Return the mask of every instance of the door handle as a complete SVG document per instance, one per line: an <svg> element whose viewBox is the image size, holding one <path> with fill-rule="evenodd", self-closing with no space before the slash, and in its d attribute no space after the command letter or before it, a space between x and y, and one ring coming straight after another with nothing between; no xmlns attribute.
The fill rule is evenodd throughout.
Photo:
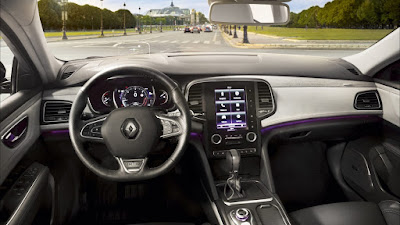
<svg viewBox="0 0 400 225"><path fill-rule="evenodd" d="M16 147L23 139L26 135L28 127L28 117L25 117L19 121L1 137L2 141L7 147L12 148Z"/></svg>

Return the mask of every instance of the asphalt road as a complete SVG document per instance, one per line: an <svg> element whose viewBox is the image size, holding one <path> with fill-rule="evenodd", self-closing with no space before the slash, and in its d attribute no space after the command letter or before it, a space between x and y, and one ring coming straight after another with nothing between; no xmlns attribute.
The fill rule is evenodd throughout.
<svg viewBox="0 0 400 225"><path fill-rule="evenodd" d="M183 33L183 31L171 31L162 33L156 32L149 34L133 35L127 36L109 37L80 40L73 40L54 42L48 44L51 50L57 58L68 60L93 56L104 56L117 55L159 53L184 52L267 52L285 54L312 55L337 58L342 57L360 52L360 50L309 50L287 49L242 49L233 47L225 42L219 31L209 32L210 33L201 32L200 34L196 33Z"/></svg>
<svg viewBox="0 0 400 225"><path fill-rule="evenodd" d="M220 32L216 31L207 33L183 33L183 31L170 31L161 33L157 32L138 35L121 36L100 38L80 39L80 37L72 37L68 40L62 41L59 39L49 38L48 46L51 52L58 58L64 60L79 59L94 56L113 56L117 55L159 53L184 52L266 52L282 54L310 55L339 58L360 52L360 50L332 50L328 49L324 50L285 49L246 49L236 48L225 42ZM13 54L1 38L0 40L1 53L0 58L1 62L5 65L7 72L7 77L10 76Z"/></svg>

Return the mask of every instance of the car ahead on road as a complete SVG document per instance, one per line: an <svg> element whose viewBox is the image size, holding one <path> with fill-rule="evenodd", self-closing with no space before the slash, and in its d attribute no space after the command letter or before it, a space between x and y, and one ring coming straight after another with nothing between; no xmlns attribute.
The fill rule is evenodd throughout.
<svg viewBox="0 0 400 225"><path fill-rule="evenodd" d="M191 30L190 27L185 27L184 29L184 33L185 33L189 32L190 34Z"/></svg>
<svg viewBox="0 0 400 225"><path fill-rule="evenodd" d="M192 26L191 33L200 33L200 28L196 26L194 26L193 28Z"/></svg>
<svg viewBox="0 0 400 225"><path fill-rule="evenodd" d="M212 32L213 31L211 26L207 26L204 28L204 32Z"/></svg>
<svg viewBox="0 0 400 225"><path fill-rule="evenodd" d="M69 41L46 39L44 31L56 26L59 15L45 7L57 9L58 5L35 0L0 0L1 58L0 70L1 94L9 94L0 103L0 224L79 225L91 224L226 225L399 225L400 217L400 82L400 27L367 49L347 51L345 57L334 57L338 50L302 50L303 43L290 42L298 49L252 49L258 45L241 45L239 49L216 43L224 40L217 29L213 35L186 36L178 32L159 32L102 38L70 37ZM239 1L203 0L210 5L210 24L285 25L290 14L288 6L280 1ZM137 47L149 48L144 54L134 54ZM83 26L89 18L76 17L70 13ZM358 12L344 3L346 12ZM70 10L91 7L75 5ZM320 56L327 51L330 57ZM347 21L351 27L354 21Z"/></svg>

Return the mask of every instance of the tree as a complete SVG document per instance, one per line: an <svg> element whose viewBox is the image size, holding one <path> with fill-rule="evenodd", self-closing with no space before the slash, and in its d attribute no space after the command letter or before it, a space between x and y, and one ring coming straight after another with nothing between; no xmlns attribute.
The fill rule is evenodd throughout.
<svg viewBox="0 0 400 225"><path fill-rule="evenodd" d="M62 26L61 15L61 8L59 4L54 0L41 0L38 2L39 14L40 18L42 22L42 26L44 30L61 30Z"/></svg>
<svg viewBox="0 0 400 225"><path fill-rule="evenodd" d="M372 0L365 0L360 6L357 10L357 17L366 27L375 25L379 23L380 19L376 10L375 11L375 6Z"/></svg>
<svg viewBox="0 0 400 225"><path fill-rule="evenodd" d="M201 24L208 23L210 22L208 20L202 12L198 12L199 19L199 23Z"/></svg>
<svg viewBox="0 0 400 225"><path fill-rule="evenodd" d="M383 14L382 19L386 24L390 24L391 28L395 27L397 28L400 24L400 0L388 0L384 3L383 8Z"/></svg>

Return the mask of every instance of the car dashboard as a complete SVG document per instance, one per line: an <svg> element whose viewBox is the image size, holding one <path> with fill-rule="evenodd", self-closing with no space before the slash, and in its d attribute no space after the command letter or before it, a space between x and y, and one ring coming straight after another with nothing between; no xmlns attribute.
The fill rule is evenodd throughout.
<svg viewBox="0 0 400 225"><path fill-rule="evenodd" d="M169 94L163 86L156 81L148 78L132 75L131 77L113 76L115 77L100 81L89 90L88 99L88 104L93 112L97 114L106 114L117 108L130 107L152 107L160 109L168 109L173 106L169 100Z"/></svg>

